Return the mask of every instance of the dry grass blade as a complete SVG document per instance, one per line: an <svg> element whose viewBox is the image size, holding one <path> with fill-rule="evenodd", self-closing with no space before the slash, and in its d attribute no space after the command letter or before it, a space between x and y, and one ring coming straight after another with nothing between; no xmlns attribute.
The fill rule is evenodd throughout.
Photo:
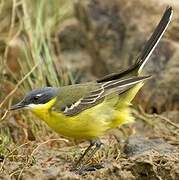
<svg viewBox="0 0 179 180"><path fill-rule="evenodd" d="M15 93L18 88L29 76L37 67L39 64L37 64L30 70L32 71L30 71L20 80L12 91L6 96L2 102L1 101L0 108L1 108L6 101Z"/></svg>
<svg viewBox="0 0 179 180"><path fill-rule="evenodd" d="M165 121L176 128L179 129L179 125L177 125L177 124L173 122L169 119L161 115L155 114L154 113L154 117L161 119Z"/></svg>
<svg viewBox="0 0 179 180"><path fill-rule="evenodd" d="M31 142L26 142L28 143L25 143L15 148L8 153L4 159L2 163L0 169L0 173L3 169L3 167L7 158L12 154L18 149L23 148L21 147L25 146Z"/></svg>
<svg viewBox="0 0 179 180"><path fill-rule="evenodd" d="M178 129L179 129L179 125L177 125L177 124L173 122L169 119L161 115L157 114L149 114L145 113L143 109L141 108L143 107L139 107L140 113L141 114L149 118L158 118L158 119L166 121L167 123L173 126Z"/></svg>
<svg viewBox="0 0 179 180"><path fill-rule="evenodd" d="M22 174L25 169L26 167L27 169L27 167L30 163L31 159L34 155L37 150L42 146L50 142L55 141L63 141L68 142L68 140L63 138L60 138L56 139L50 139L37 145L37 146L32 152L29 157L27 161L24 165L22 169L19 174L17 179L20 180Z"/></svg>
<svg viewBox="0 0 179 180"><path fill-rule="evenodd" d="M6 118L7 114L7 113L10 111L6 110L1 118L0 123L2 121Z"/></svg>

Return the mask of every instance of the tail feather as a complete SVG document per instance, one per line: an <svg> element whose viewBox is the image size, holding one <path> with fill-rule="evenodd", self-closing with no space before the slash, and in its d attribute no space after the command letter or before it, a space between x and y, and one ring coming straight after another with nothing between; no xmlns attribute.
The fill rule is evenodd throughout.
<svg viewBox="0 0 179 180"><path fill-rule="evenodd" d="M113 73L106 76L96 81L99 82L104 82L112 80L119 79L124 77L128 77L132 75L136 75L140 74L141 71L152 53L156 47L162 37L168 26L171 20L171 19L173 12L172 7L167 7L158 25L155 29L153 33L147 42L142 51L139 55L135 64L127 69L127 70L122 71L117 73Z"/></svg>
<svg viewBox="0 0 179 180"><path fill-rule="evenodd" d="M137 63L138 65L139 63L139 68L138 72L140 73L140 72L149 58L152 53L158 44L163 35L167 28L171 20L173 12L172 7L167 7L158 25L144 47L144 48L138 58Z"/></svg>

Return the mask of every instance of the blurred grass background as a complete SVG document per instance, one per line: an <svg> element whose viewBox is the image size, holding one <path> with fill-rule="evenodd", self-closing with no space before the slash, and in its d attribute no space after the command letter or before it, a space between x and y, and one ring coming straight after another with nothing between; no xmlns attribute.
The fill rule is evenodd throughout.
<svg viewBox="0 0 179 180"><path fill-rule="evenodd" d="M59 86L61 83L64 84L63 79L59 76L63 76L63 72L55 71L55 62L60 61L58 58L54 48L54 43L56 40L55 34L60 25L64 20L73 15L73 10L71 1L67 0L54 1L52 4L50 1L22 1L15 1L2 1L1 6L3 11L1 11L1 19L4 23L1 29L1 45L2 53L4 49L4 51L1 55L1 62L3 71L1 71L1 75L2 79L9 82L9 83L13 82L15 84L21 79L36 66L37 66L29 76L26 81L22 82L22 87L18 89L25 92L36 87L40 87L48 85ZM63 62L60 68L63 69Z"/></svg>
<svg viewBox="0 0 179 180"><path fill-rule="evenodd" d="M74 83L74 79L70 72L65 68L64 63L60 58L58 53L58 43L56 34L59 30L61 23L73 15L73 4L71 0L56 0L52 3L51 1L37 0L9 0L0 2L0 22L1 26L0 31L0 102L1 116L5 112L2 110L8 108L11 104L16 102L22 98L26 93L35 88L50 86L57 86ZM48 131L44 125L38 121L34 121L34 117L28 112L21 113L8 114L5 119L0 121L0 155L6 152L10 143L14 142L20 144L28 139L40 139L46 135L48 136ZM56 69L58 65L60 68Z"/></svg>

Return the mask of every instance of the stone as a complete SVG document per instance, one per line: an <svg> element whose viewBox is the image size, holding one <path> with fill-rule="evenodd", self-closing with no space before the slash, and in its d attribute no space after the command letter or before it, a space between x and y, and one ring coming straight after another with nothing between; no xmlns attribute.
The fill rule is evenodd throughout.
<svg viewBox="0 0 179 180"><path fill-rule="evenodd" d="M161 154L164 154L173 153L177 151L175 147L169 144L162 139L158 138L149 139L141 136L130 136L128 139L124 148L124 153L128 156L130 157L135 156L141 156L146 153L148 153L152 151L155 151Z"/></svg>

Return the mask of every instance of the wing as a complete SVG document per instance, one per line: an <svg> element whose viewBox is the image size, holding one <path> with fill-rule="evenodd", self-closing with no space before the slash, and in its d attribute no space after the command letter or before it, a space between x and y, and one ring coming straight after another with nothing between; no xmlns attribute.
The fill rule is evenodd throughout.
<svg viewBox="0 0 179 180"><path fill-rule="evenodd" d="M89 92L88 93L87 95L80 98L80 99L69 106L66 106L62 112L66 115L71 116L73 116L81 112L98 104L104 100L105 98L106 97L114 93L121 94L125 92L131 88L138 83L142 82L144 80L149 78L151 76L144 76L142 77L134 77L123 80L116 80L110 81L103 83L99 83L97 87Z"/></svg>

